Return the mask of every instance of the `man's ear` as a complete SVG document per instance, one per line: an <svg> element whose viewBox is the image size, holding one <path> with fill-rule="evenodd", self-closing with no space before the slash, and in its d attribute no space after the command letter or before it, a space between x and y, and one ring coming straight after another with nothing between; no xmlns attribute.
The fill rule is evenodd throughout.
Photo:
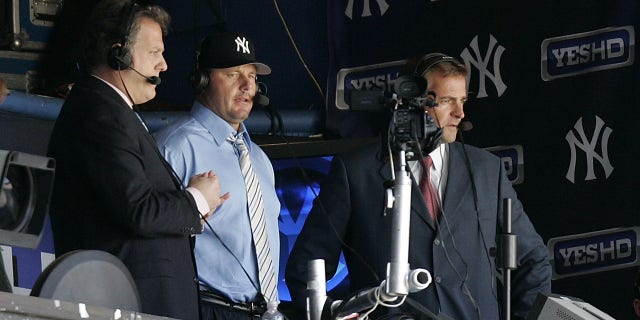
<svg viewBox="0 0 640 320"><path fill-rule="evenodd" d="M633 301L633 305L636 316L640 317L640 299L636 298Z"/></svg>

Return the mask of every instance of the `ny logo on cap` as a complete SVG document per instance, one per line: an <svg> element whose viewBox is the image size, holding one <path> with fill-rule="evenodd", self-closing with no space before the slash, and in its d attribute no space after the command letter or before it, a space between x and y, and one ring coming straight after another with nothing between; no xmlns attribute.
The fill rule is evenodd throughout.
<svg viewBox="0 0 640 320"><path fill-rule="evenodd" d="M237 46L236 49L237 52L240 52L240 48L242 48L242 53L250 53L249 47L249 43L244 36L242 38L238 36L235 40Z"/></svg>

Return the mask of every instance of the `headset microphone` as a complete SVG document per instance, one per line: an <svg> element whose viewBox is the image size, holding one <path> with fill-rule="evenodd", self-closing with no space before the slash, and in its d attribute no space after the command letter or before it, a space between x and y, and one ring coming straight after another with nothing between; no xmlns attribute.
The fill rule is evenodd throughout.
<svg viewBox="0 0 640 320"><path fill-rule="evenodd" d="M265 84L261 82L257 82L257 87L256 94L253 99L253 103L257 105L265 107L269 106L270 102L269 98L266 95L266 93L267 89Z"/></svg>
<svg viewBox="0 0 640 320"><path fill-rule="evenodd" d="M161 78L156 76L151 76L146 78L148 82L152 84L157 86L157 85L161 84Z"/></svg>
<svg viewBox="0 0 640 320"><path fill-rule="evenodd" d="M259 93L258 93L254 96L253 101L253 102L255 105L264 106L268 106L270 102L268 97L266 95Z"/></svg>
<svg viewBox="0 0 640 320"><path fill-rule="evenodd" d="M161 78L157 76L147 76L141 73L132 67L130 63L128 63L127 59L123 59L121 56L117 55L116 54L113 58L118 62L118 70L120 70L120 67L124 67L132 70L139 75L147 80L148 83L158 86L161 82Z"/></svg>
<svg viewBox="0 0 640 320"><path fill-rule="evenodd" d="M127 67L132 70L138 74L139 75L146 79L148 83L158 86L161 82L161 78L157 76L147 76L141 73L132 67L130 66Z"/></svg>
<svg viewBox="0 0 640 320"><path fill-rule="evenodd" d="M464 132L465 131L469 131L473 129L473 125L470 121L466 120L459 122L458 126L458 129Z"/></svg>

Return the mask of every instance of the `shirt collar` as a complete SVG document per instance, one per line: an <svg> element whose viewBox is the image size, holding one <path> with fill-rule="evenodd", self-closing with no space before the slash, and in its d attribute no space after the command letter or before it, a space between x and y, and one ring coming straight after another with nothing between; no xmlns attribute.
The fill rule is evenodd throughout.
<svg viewBox="0 0 640 320"><path fill-rule="evenodd" d="M132 102L127 95L115 86L109 82L103 79L96 75L91 74L93 75L92 76L100 80L109 86L116 91L130 108L133 108L133 104Z"/></svg>
<svg viewBox="0 0 640 320"><path fill-rule="evenodd" d="M448 144L446 143L442 143L429 154L432 160L434 168L437 172L442 172L443 165L447 163L448 161Z"/></svg>
<svg viewBox="0 0 640 320"><path fill-rule="evenodd" d="M251 150L251 142L250 137L244 123L240 123L239 130L238 132L228 123L223 119L201 103L197 101L194 101L191 111L192 117L202 125L213 137L217 145L220 145L227 142L226 138L231 135L235 135L239 132L241 133L248 149Z"/></svg>

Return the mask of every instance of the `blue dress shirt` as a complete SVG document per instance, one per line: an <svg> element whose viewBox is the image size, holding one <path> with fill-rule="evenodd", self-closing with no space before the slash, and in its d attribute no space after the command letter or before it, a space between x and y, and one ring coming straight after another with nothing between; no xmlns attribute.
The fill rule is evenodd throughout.
<svg viewBox="0 0 640 320"><path fill-rule="evenodd" d="M246 192L244 180L239 164L239 154L226 137L237 132L226 121L196 101L191 111L191 117L177 121L155 134L158 147L186 186L193 175L213 170L219 178L221 194L230 192L230 198L220 206L208 220L216 235L206 225L204 232L196 236L195 254L200 287L223 295L236 302L245 302L254 301L258 292L259 284L256 258L248 213ZM276 276L278 273L280 246L278 223L280 205L275 188L274 172L270 160L259 146L251 141L245 127L241 124L240 129L247 144L252 165L259 180L263 196L266 224Z"/></svg>

